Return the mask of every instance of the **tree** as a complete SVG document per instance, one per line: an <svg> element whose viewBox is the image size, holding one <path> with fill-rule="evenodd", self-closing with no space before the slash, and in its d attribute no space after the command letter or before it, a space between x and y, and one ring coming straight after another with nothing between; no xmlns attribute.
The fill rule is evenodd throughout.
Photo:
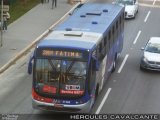
<svg viewBox="0 0 160 120"><path fill-rule="evenodd" d="M3 0L3 5L10 5L10 1L8 0ZM0 6L1 4L1 0L0 1Z"/></svg>
<svg viewBox="0 0 160 120"><path fill-rule="evenodd" d="M28 0L22 0L22 4L25 5L27 4Z"/></svg>

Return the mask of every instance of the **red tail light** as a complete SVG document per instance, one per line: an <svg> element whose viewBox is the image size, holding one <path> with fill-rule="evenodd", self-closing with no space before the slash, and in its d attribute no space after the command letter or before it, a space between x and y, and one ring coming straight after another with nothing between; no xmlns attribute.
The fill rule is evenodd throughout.
<svg viewBox="0 0 160 120"><path fill-rule="evenodd" d="M42 89L43 92L51 93L55 94L56 92L56 87L52 86L44 85Z"/></svg>
<svg viewBox="0 0 160 120"><path fill-rule="evenodd" d="M32 91L32 95L33 99L37 100L38 101L50 103L52 103L53 100L50 98L46 98L38 95L34 90L33 88Z"/></svg>

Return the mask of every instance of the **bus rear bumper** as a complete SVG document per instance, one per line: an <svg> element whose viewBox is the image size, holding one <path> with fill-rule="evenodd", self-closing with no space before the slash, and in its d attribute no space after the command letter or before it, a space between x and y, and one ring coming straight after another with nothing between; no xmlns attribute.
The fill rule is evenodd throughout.
<svg viewBox="0 0 160 120"><path fill-rule="evenodd" d="M47 103L39 101L32 99L32 106L34 109L38 109L47 111L60 112L75 113L89 113L92 105L92 101L91 103L92 100L90 100L87 102L83 104L73 105L60 104L64 107L55 107L55 104L53 103Z"/></svg>

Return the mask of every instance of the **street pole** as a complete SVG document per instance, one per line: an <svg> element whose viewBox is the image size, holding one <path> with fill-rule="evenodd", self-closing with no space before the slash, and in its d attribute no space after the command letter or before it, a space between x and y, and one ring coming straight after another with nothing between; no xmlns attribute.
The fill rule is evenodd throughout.
<svg viewBox="0 0 160 120"><path fill-rule="evenodd" d="M3 0L1 0L1 44L0 42L2 48L3 44Z"/></svg>

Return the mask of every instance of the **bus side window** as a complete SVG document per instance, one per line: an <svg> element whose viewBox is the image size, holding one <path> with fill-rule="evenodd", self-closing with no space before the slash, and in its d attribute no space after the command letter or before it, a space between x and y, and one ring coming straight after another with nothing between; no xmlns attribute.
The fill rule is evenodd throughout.
<svg viewBox="0 0 160 120"><path fill-rule="evenodd" d="M111 36L111 32L110 31L107 33L106 42L106 53L108 54L109 53L110 45L111 41L110 43Z"/></svg>
<svg viewBox="0 0 160 120"><path fill-rule="evenodd" d="M120 15L119 20L120 30L121 32L122 27L121 23L122 23L121 17Z"/></svg>
<svg viewBox="0 0 160 120"><path fill-rule="evenodd" d="M115 26L113 24L112 31L112 46L114 44L115 34Z"/></svg>
<svg viewBox="0 0 160 120"><path fill-rule="evenodd" d="M124 12L121 17L122 21L121 20L122 24L122 29L124 29L124 16L123 18L124 14L123 16Z"/></svg>
<svg viewBox="0 0 160 120"><path fill-rule="evenodd" d="M120 31L123 30L124 26L124 19L123 15L124 13L120 16L119 20L120 18Z"/></svg>
<svg viewBox="0 0 160 120"><path fill-rule="evenodd" d="M89 71L89 85L88 83L89 90L88 88L90 94L93 88L94 90L93 86L94 88L94 84L96 79L95 74L96 76L96 71L93 70L93 68L94 60L92 58L91 61ZM94 53L97 51L94 51L92 55L94 56Z"/></svg>
<svg viewBox="0 0 160 120"><path fill-rule="evenodd" d="M100 60L102 60L104 56L102 52L103 46L102 48L102 43L101 41L98 45L97 50L97 54L98 60L102 61Z"/></svg>
<svg viewBox="0 0 160 120"><path fill-rule="evenodd" d="M101 54L102 48L102 42L101 42L98 47L99 54Z"/></svg>
<svg viewBox="0 0 160 120"><path fill-rule="evenodd" d="M117 38L119 33L118 26L118 21L116 21L116 38Z"/></svg>
<svg viewBox="0 0 160 120"><path fill-rule="evenodd" d="M111 36L111 29L109 32L108 42L109 40L109 50L112 45Z"/></svg>
<svg viewBox="0 0 160 120"><path fill-rule="evenodd" d="M106 37L106 53L108 54L110 46L109 37ZM106 35L109 36L109 34Z"/></svg>
<svg viewBox="0 0 160 120"><path fill-rule="evenodd" d="M106 56L107 53L107 36L105 36L104 41L104 52Z"/></svg>
<svg viewBox="0 0 160 120"><path fill-rule="evenodd" d="M106 40L105 39L107 38L103 38L102 43L102 53L103 59L105 57L106 53Z"/></svg>
<svg viewBox="0 0 160 120"><path fill-rule="evenodd" d="M107 37L105 35L104 42L104 46L106 46L107 42Z"/></svg>
<svg viewBox="0 0 160 120"><path fill-rule="evenodd" d="M116 21L116 29L118 29L118 21Z"/></svg>

